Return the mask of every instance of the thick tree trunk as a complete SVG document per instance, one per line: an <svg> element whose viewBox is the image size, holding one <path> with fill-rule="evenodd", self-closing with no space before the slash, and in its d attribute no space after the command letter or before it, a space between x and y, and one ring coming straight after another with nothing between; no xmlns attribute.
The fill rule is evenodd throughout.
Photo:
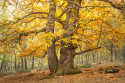
<svg viewBox="0 0 125 83"><path fill-rule="evenodd" d="M74 68L73 64L74 66L74 56L76 47L71 43L68 43L71 45L69 47L65 47L65 43L63 40L61 44L60 55L60 62L57 73L56 74L56 75L60 75L71 74L80 73L81 72L78 68ZM78 28L77 24L78 22L78 17L79 19L78 15L79 9L77 8L73 8L75 9L71 9L67 10L66 14L66 18L65 23L66 23L63 27L64 30L68 30L69 28L72 29ZM81 5L81 1L83 0L68 0L71 1L78 5ZM66 7L66 8L70 7L74 7L72 6L75 5L69 2L67 6Z"/></svg>
<svg viewBox="0 0 125 83"><path fill-rule="evenodd" d="M75 50L76 48L72 45L71 47L71 45L68 47L66 47L62 45L61 47L60 54L60 62L62 66L66 66L73 67L73 62L74 64L73 60L74 62L74 56Z"/></svg>
<svg viewBox="0 0 125 83"><path fill-rule="evenodd" d="M76 47L71 44L70 45L69 47L66 47L62 44L60 52L60 62L57 73L55 74L58 75L63 75L72 74L81 73L81 72L78 68L74 68L74 56L76 55L74 55Z"/></svg>
<svg viewBox="0 0 125 83"><path fill-rule="evenodd" d="M48 61L48 63L50 71L50 75L55 74L57 70L58 66L58 60L56 54L55 46L55 42L52 40L50 41L52 42L51 46L47 47ZM50 6L48 19L47 28L47 33L51 33L49 32L54 33L55 17L56 7L55 0L50 0Z"/></svg>
<svg viewBox="0 0 125 83"><path fill-rule="evenodd" d="M55 50L55 41L54 43L53 41L51 46L47 48L48 58L48 63L50 71L50 75L53 74L55 74L57 70L58 66L58 61Z"/></svg>

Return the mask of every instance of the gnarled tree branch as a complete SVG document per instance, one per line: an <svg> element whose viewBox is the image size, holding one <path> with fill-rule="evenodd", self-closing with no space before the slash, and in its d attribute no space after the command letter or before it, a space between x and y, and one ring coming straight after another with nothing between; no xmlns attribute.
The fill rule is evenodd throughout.
<svg viewBox="0 0 125 83"><path fill-rule="evenodd" d="M117 9L122 10L124 9L122 8L125 8L124 4L125 4L124 2L120 4L113 4L113 2L109 0L97 0L100 1L106 2L110 4L111 4L111 6Z"/></svg>
<svg viewBox="0 0 125 83"><path fill-rule="evenodd" d="M74 55L78 55L91 51L102 48L103 47L98 47L91 49L87 49L87 50L75 53Z"/></svg>

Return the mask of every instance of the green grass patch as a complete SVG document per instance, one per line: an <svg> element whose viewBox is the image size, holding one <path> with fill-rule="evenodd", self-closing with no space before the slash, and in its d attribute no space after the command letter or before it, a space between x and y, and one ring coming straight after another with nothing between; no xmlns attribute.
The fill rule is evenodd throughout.
<svg viewBox="0 0 125 83"><path fill-rule="evenodd" d="M24 77L27 77L25 78L30 77L36 75L32 73L32 74L25 75Z"/></svg>
<svg viewBox="0 0 125 83"><path fill-rule="evenodd" d="M101 74L103 74L103 71L98 72Z"/></svg>
<svg viewBox="0 0 125 83"><path fill-rule="evenodd" d="M89 64L85 64L81 66L79 67L81 68L90 68L92 66Z"/></svg>

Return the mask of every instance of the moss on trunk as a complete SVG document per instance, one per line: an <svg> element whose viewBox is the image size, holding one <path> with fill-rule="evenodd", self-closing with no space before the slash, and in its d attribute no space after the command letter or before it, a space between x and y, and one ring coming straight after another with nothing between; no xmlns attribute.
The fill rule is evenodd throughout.
<svg viewBox="0 0 125 83"><path fill-rule="evenodd" d="M80 73L82 73L80 69L74 67L64 66L59 66L57 71L55 75L57 76L66 75L70 75Z"/></svg>

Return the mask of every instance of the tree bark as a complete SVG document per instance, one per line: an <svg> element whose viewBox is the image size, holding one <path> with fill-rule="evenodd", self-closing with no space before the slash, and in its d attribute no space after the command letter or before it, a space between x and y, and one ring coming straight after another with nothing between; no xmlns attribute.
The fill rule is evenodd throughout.
<svg viewBox="0 0 125 83"><path fill-rule="evenodd" d="M110 46L110 51L111 55L110 53L111 57L110 61L112 62L113 60L113 43L111 43Z"/></svg>
<svg viewBox="0 0 125 83"><path fill-rule="evenodd" d="M79 56L77 56L77 64L79 64Z"/></svg>
<svg viewBox="0 0 125 83"><path fill-rule="evenodd" d="M34 67L34 55L32 58L32 70Z"/></svg>
<svg viewBox="0 0 125 83"><path fill-rule="evenodd" d="M122 47L122 53L123 61L125 64L125 46Z"/></svg>
<svg viewBox="0 0 125 83"><path fill-rule="evenodd" d="M83 59L84 59L83 55L81 55L81 64L83 64Z"/></svg>
<svg viewBox="0 0 125 83"><path fill-rule="evenodd" d="M27 69L27 62L26 58L24 58L25 68L26 71Z"/></svg>
<svg viewBox="0 0 125 83"><path fill-rule="evenodd" d="M55 74L59 75L72 74L80 73L81 72L78 68L74 68L74 58L75 54L74 56L75 52L75 49L78 48L71 43L69 43L70 46L69 47L65 47L65 45L66 45L64 41L61 42L60 57L60 62L57 73ZM73 8L75 9L70 9L66 12L66 16L65 25L63 27L64 30L68 30L70 27L70 29L74 29L78 27L79 26L76 26L78 22L78 17L79 19L78 15L79 9L77 8ZM70 0L68 1L73 1L71 2L78 4L76 5L81 5L81 1L83 0ZM72 7L73 5L73 4L69 2L67 6L65 7L69 8L67 7Z"/></svg>
<svg viewBox="0 0 125 83"><path fill-rule="evenodd" d="M74 67L74 56L76 55L74 55L76 47L71 44L70 45L69 47L66 47L62 44L60 51L60 60L59 64L60 62L58 69L58 70L56 74L57 75L66 75L80 73L82 72L77 68Z"/></svg>
<svg viewBox="0 0 125 83"><path fill-rule="evenodd" d="M68 47L66 47L62 45L61 47L60 54L60 62L62 66L64 66L73 67L74 59L74 55L76 47L75 47L72 45L71 45Z"/></svg>
<svg viewBox="0 0 125 83"><path fill-rule="evenodd" d="M17 66L17 61L16 52L14 51L15 62L14 63L15 67L15 71L17 68L16 64Z"/></svg>
<svg viewBox="0 0 125 83"><path fill-rule="evenodd" d="M52 43L51 46L47 47L48 61L48 63L50 71L50 75L55 74L57 70L58 66L58 60L56 54L55 45L55 41L51 40ZM47 29L47 33L52 32L50 33L54 33L55 17L56 7L55 0L50 0L50 6L48 18Z"/></svg>
<svg viewBox="0 0 125 83"><path fill-rule="evenodd" d="M1 64L0 71L1 72L2 71L5 60L3 60ZM4 55L4 59L6 56L7 55Z"/></svg>
<svg viewBox="0 0 125 83"><path fill-rule="evenodd" d="M95 63L95 52L93 50L92 55L93 59L93 63Z"/></svg>
<svg viewBox="0 0 125 83"><path fill-rule="evenodd" d="M50 75L55 74L57 70L58 66L58 61L55 50L55 41L54 43L53 41L51 46L47 48L48 58L48 63L50 71Z"/></svg>
<svg viewBox="0 0 125 83"><path fill-rule="evenodd" d="M88 64L88 54L85 55L86 59L85 64Z"/></svg>
<svg viewBox="0 0 125 83"><path fill-rule="evenodd" d="M24 62L23 57L21 58L22 64L22 70L24 67Z"/></svg>

